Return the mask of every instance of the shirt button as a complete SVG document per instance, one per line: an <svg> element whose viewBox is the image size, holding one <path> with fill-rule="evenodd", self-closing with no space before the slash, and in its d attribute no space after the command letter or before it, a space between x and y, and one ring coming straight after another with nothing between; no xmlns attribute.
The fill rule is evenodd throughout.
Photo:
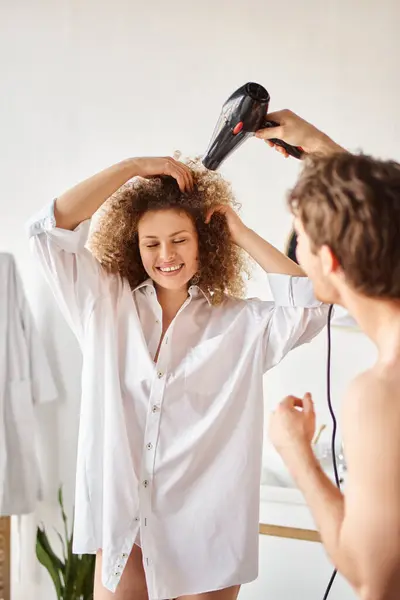
<svg viewBox="0 0 400 600"><path fill-rule="evenodd" d="M44 225L46 229L51 229L54 225L54 218L50 217L46 217L44 221Z"/></svg>
<svg viewBox="0 0 400 600"><path fill-rule="evenodd" d="M123 553L122 556L123 558L127 558L129 556L125 553Z"/></svg>
<svg viewBox="0 0 400 600"><path fill-rule="evenodd" d="M146 447L148 450L151 450L153 447L152 443L148 443Z"/></svg>
<svg viewBox="0 0 400 600"><path fill-rule="evenodd" d="M162 378L164 374L164 373L160 371L160 372L157 373L158 378Z"/></svg>
<svg viewBox="0 0 400 600"><path fill-rule="evenodd" d="M158 406L156 405L155 404L152 408L152 412L155 413L159 410Z"/></svg>
<svg viewBox="0 0 400 600"><path fill-rule="evenodd" d="M139 517L135 517L135 522L139 522ZM125 556L124 554L123 557Z"/></svg>
<svg viewBox="0 0 400 600"><path fill-rule="evenodd" d="M149 481L148 480L144 480L143 482L143 486L146 488L148 487L149 483Z"/></svg>
<svg viewBox="0 0 400 600"><path fill-rule="evenodd" d="M157 318L156 323L156 324L160 324L160 322Z"/></svg>

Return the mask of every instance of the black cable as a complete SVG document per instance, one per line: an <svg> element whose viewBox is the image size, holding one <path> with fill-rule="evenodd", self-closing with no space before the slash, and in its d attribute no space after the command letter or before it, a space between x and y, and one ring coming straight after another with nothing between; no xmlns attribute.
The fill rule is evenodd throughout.
<svg viewBox="0 0 400 600"><path fill-rule="evenodd" d="M337 466L336 455L336 444L337 422L335 414L333 409L331 397L331 320L333 308L333 304L329 308L327 320L327 336L328 340L327 349L327 397L328 405L332 420L333 426L331 444L332 458L335 480L337 486L340 490L340 483ZM324 595L323 600L327 600L329 594L332 586L337 574L337 570L335 569L332 574Z"/></svg>
<svg viewBox="0 0 400 600"><path fill-rule="evenodd" d="M340 481L338 473L336 457L336 444L337 422L333 408L331 398L331 319L334 306L330 305L327 318L327 336L328 340L327 349L327 397L328 405L332 420L333 426L331 444L333 466L336 485L340 490ZM297 236L294 230L292 232L289 241L286 255L298 264L296 253L297 243ZM324 595L323 600L327 600L332 586L337 574L337 570L335 569L332 574Z"/></svg>
<svg viewBox="0 0 400 600"><path fill-rule="evenodd" d="M323 599L323 600L327 600L329 594L332 586L337 574L337 570L335 569L333 572L328 585L325 592Z"/></svg>
<svg viewBox="0 0 400 600"><path fill-rule="evenodd" d="M327 397L328 405L332 420L333 427L331 443L332 459L334 471L335 481L338 488L340 489L340 483L336 458L336 445L337 423L336 417L333 409L331 397L331 320L333 309L333 304L329 308L327 320L327 336L328 340L327 349Z"/></svg>

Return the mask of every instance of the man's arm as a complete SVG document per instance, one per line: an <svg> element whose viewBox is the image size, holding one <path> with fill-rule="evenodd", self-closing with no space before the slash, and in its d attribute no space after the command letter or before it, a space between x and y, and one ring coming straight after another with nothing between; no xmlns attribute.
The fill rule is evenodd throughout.
<svg viewBox="0 0 400 600"><path fill-rule="evenodd" d="M350 557L344 557L344 549L341 545L341 531L345 517L345 499L342 493L325 473L316 458L310 445L296 451L288 452L281 452L282 457L296 484L303 494L315 521L317 528L321 535L322 542L331 560L342 574L358 590L360 583Z"/></svg>
<svg viewBox="0 0 400 600"><path fill-rule="evenodd" d="M295 146L301 146L307 154L316 154L327 155L346 151L320 130L291 111L283 110L268 115L269 119L280 124L275 128L267 128L257 132L256 136L266 141L275 138L281 139ZM282 253L253 231L247 228L241 228L237 242L267 273L280 273L295 276L305 276L304 271L293 261ZM277 147L283 154L287 154L283 148Z"/></svg>
<svg viewBox="0 0 400 600"><path fill-rule="evenodd" d="M306 155L308 154L327 155L340 152L346 152L346 150L335 142L328 136L313 125L291 111L287 109L268 114L268 119L279 124L277 127L266 128L256 132L256 137L265 140L270 146L274 147L285 156L289 156L285 149L274 144L271 140L276 139L283 140L289 144L302 147Z"/></svg>
<svg viewBox="0 0 400 600"><path fill-rule="evenodd" d="M343 434L348 470L344 497L321 469L314 455L310 444L296 444L279 449L282 457L304 495L314 517L324 545L332 561L358 592L363 600L394 600L400 598L400 444L398 440L400 423L400 404L398 400L398 391L390 390L386 384L366 373L359 377L351 386L344 403Z"/></svg>

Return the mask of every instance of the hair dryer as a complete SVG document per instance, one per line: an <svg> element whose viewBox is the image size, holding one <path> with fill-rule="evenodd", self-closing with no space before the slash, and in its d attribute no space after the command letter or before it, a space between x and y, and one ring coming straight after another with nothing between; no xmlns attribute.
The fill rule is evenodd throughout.
<svg viewBox="0 0 400 600"><path fill-rule="evenodd" d="M211 170L217 170L224 160L240 146L249 136L254 136L255 132L263 128L277 126L278 123L268 120L267 116L270 98L268 91L260 84L249 82L238 89L230 96L223 106L222 111L205 155L202 162L205 167ZM284 147L291 156L300 159L304 153L301 148L292 146L281 140L273 139L274 144Z"/></svg>

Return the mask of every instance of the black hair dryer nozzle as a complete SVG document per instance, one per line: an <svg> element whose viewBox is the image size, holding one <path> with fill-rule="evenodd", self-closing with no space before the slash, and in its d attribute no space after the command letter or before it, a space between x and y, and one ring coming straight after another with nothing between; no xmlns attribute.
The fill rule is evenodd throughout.
<svg viewBox="0 0 400 600"><path fill-rule="evenodd" d="M268 91L260 84L249 82L234 92L224 104L208 148L202 162L207 169L214 170L218 169L224 160L231 154L248 138L261 129L279 125L273 121L269 121L267 116L270 98ZM281 140L273 139L274 143L285 148L290 155L296 158L301 158L303 153L302 149L292 146Z"/></svg>

